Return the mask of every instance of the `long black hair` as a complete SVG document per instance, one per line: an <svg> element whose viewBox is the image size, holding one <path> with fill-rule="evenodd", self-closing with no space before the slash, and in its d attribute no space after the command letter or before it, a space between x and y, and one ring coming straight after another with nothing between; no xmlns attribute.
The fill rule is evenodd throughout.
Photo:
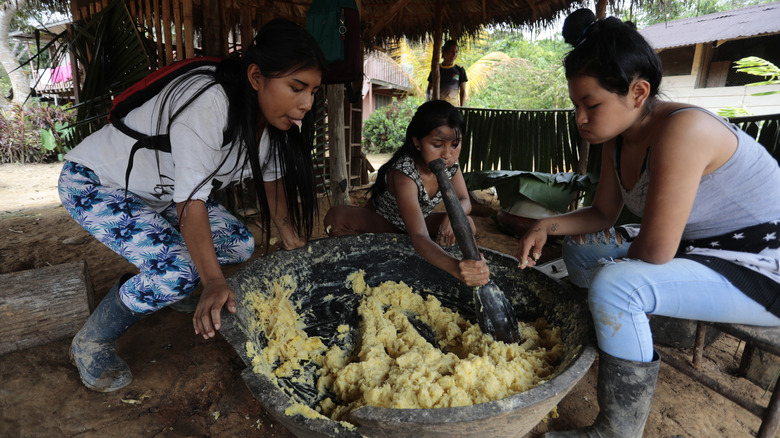
<svg viewBox="0 0 780 438"><path fill-rule="evenodd" d="M163 97L163 102L175 100L179 87L191 86L193 77L200 76L205 78L197 92L184 103L168 105L169 113L167 118L169 127L176 115L211 86L218 85L223 88L228 100L228 118L222 147L241 148L242 157L233 169L221 169L224 162L191 193L190 197L217 175L230 173L240 166L250 165L266 241L270 238L270 211L263 181L263 171L271 163L259 161L259 142L258 121L261 116L257 93L251 85L247 73L249 66L256 63L264 77L271 78L282 77L303 69L316 68L324 73L326 69L325 57L317 41L302 27L283 19L273 19L263 26L240 59L228 58L219 63L215 70L199 69L183 76ZM277 160L278 168L283 171L287 208L291 224L300 236L308 240L311 234L318 205L311 152L313 141L313 110L305 115L301 129L294 127L285 132L267 124L270 141L269 160Z"/></svg>
<svg viewBox="0 0 780 438"><path fill-rule="evenodd" d="M421 153L414 144L414 138L420 140L428 135L439 126L447 126L455 130L457 136L461 138L465 126L464 117L458 109L448 102L441 100L434 100L425 103L418 107L407 128L405 142L378 171L376 181L371 190L371 197L375 199L383 193L387 188L386 175L402 157L409 156L416 161L421 157Z"/></svg>
<svg viewBox="0 0 780 438"><path fill-rule="evenodd" d="M662 77L662 66L659 58L646 40L639 34L634 23L611 17L598 21L593 12L587 9L579 9L568 16L565 21L562 32L565 41L575 47L566 55L563 62L567 79L582 75L591 76L597 79L602 87L608 91L621 95L626 95L632 82L636 79L646 80L650 85L650 101L654 101L658 93Z"/></svg>

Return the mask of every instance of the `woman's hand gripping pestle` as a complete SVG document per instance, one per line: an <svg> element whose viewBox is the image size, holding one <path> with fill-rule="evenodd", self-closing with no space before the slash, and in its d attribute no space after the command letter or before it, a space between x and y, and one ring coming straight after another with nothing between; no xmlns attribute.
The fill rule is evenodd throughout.
<svg viewBox="0 0 780 438"><path fill-rule="evenodd" d="M508 343L520 342L521 338L513 308L504 294L491 280L488 284L474 288L474 299L479 326L483 332L491 335L494 339ZM429 167L436 176L446 209L459 247L464 257L474 260L482 260L479 252L468 221L452 184L446 173L445 163L441 158L429 162Z"/></svg>

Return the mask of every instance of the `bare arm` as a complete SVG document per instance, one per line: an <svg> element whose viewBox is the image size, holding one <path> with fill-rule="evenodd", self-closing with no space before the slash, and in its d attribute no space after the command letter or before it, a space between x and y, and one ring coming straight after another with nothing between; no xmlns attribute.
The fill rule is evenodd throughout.
<svg viewBox="0 0 780 438"><path fill-rule="evenodd" d="M460 106L465 106L465 105L467 98L467 91L466 82L460 82L459 87L459 92Z"/></svg>
<svg viewBox="0 0 780 438"><path fill-rule="evenodd" d="M521 267L533 266L536 260L541 256L543 247L547 240L548 236L575 235L596 232L614 225L623 207L623 203L612 161L612 143L603 145L601 172L600 178L592 206L581 208L573 212L541 219L533 224L519 242L518 259L521 263Z"/></svg>
<svg viewBox="0 0 780 438"><path fill-rule="evenodd" d="M467 260L461 261L449 255L436 243L430 238L424 218L417 199L418 188L413 180L397 171L391 170L388 176L388 190L392 190L396 197L400 214L406 227L416 251L431 264L449 273L470 287L486 284L489 278L489 272L485 261Z"/></svg>
<svg viewBox="0 0 780 438"><path fill-rule="evenodd" d="M300 237L291 224L288 212L286 200L286 195L284 190L283 179L279 179L274 181L266 182L264 184L270 210L271 218L275 225L279 234L283 247L288 250L299 248L305 245L306 241Z"/></svg>
<svg viewBox="0 0 780 438"><path fill-rule="evenodd" d="M200 334L205 338L214 337L215 331L221 328L220 314L222 307L226 304L229 311L234 314L236 310L235 293L227 284L218 261L212 237L206 204L198 199L193 201L177 203L177 212L179 217L181 234L200 276L204 288L193 318L193 323L196 334Z"/></svg>
<svg viewBox="0 0 780 438"><path fill-rule="evenodd" d="M692 208L702 176L712 172L726 162L736 150L737 141L735 136L718 121L700 111L684 111L665 119L650 153L650 168L652 172L640 233L634 240L627 255L651 263L661 264L670 261L676 253Z"/></svg>

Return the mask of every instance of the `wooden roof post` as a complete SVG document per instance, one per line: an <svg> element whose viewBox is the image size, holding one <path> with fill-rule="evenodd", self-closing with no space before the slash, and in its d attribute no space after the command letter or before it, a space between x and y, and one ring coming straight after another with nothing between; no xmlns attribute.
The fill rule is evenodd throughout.
<svg viewBox="0 0 780 438"><path fill-rule="evenodd" d="M436 27L434 34L433 49L431 63L431 100L436 100L440 99L440 71L439 67L441 58L441 52L443 28L443 17L442 2L439 0L436 3L436 14L437 18Z"/></svg>
<svg viewBox="0 0 780 438"><path fill-rule="evenodd" d="M596 15L597 19L602 19L606 18L606 12L607 0L598 0L596 6Z"/></svg>
<svg viewBox="0 0 780 438"><path fill-rule="evenodd" d="M222 10L225 6L218 0L202 0L203 26L203 51L205 55L223 57L227 55L227 42L223 28L221 14ZM224 11L225 15L229 12Z"/></svg>
<svg viewBox="0 0 780 438"><path fill-rule="evenodd" d="M81 73L79 69L79 63L73 50L69 50L69 57L71 64L72 77L71 78L73 93L74 104L78 104L81 103L81 81L82 83ZM80 4L80 0L72 0L70 3L72 20L75 21L86 17L80 17L79 10ZM68 23L66 29L69 39L72 41L75 35L72 23Z"/></svg>
<svg viewBox="0 0 780 438"><path fill-rule="evenodd" d="M578 154L579 156L577 169L578 173L583 175L587 174L589 151L590 153L590 143L586 140L582 139L578 149ZM596 6L596 13L597 19L604 19L606 15L607 0L598 0Z"/></svg>
<svg viewBox="0 0 780 438"><path fill-rule="evenodd" d="M331 84L326 86L328 105L327 113L328 117L329 159L331 200L332 206L341 205L351 205L349 194L349 179L347 165L347 154L348 150L345 135L345 105L344 84Z"/></svg>

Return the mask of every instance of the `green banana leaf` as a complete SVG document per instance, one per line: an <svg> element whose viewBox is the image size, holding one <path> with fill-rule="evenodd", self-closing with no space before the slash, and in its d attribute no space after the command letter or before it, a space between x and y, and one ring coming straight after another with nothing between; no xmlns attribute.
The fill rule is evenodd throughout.
<svg viewBox="0 0 780 438"><path fill-rule="evenodd" d="M598 181L598 176L593 174L580 175L572 172L565 172L553 174L525 171L481 171L464 173L464 179L469 190L484 190L495 186L501 207L508 210L519 200L528 199L548 209L561 213L567 212L570 204L575 201L582 192L591 194L595 191Z"/></svg>

